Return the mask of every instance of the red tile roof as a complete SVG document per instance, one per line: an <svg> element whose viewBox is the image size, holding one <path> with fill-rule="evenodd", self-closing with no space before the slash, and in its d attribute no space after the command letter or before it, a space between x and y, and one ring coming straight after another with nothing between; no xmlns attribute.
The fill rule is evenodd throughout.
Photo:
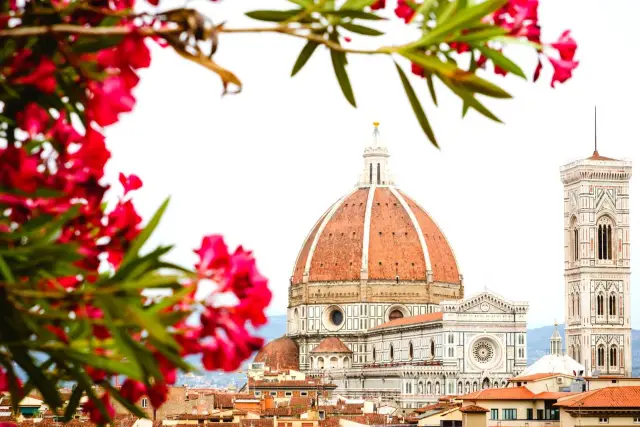
<svg viewBox="0 0 640 427"><path fill-rule="evenodd" d="M468 406L463 406L460 410L461 412L466 413L484 413L489 412L489 410L485 408L475 405L466 405Z"/></svg>
<svg viewBox="0 0 640 427"><path fill-rule="evenodd" d="M577 393L567 392L542 392L537 394L536 393L535 399L538 400L555 400L574 395Z"/></svg>
<svg viewBox="0 0 640 427"><path fill-rule="evenodd" d="M303 380L293 380L271 381L257 380L249 379L248 383L248 387L252 388L253 387L263 389L279 389L283 388L296 389L314 389L320 387L327 389L336 388L337 385L329 383L323 383L318 380L313 379Z"/></svg>
<svg viewBox="0 0 640 427"><path fill-rule="evenodd" d="M410 316L392 320L372 328L372 330L395 327L406 325L425 323L430 322L437 321L441 321L443 317L442 312L437 312L414 316Z"/></svg>
<svg viewBox="0 0 640 427"><path fill-rule="evenodd" d="M587 158L587 160L591 160L608 161L615 161L616 159L611 158L599 155L598 151L596 150L591 157Z"/></svg>
<svg viewBox="0 0 640 427"><path fill-rule="evenodd" d="M254 358L254 362L263 363L272 370L288 369L299 370L299 352L297 344L291 339L285 336L284 336L270 342L260 350Z"/></svg>
<svg viewBox="0 0 640 427"><path fill-rule="evenodd" d="M444 402L439 402L434 404L430 404L414 410L414 413L418 414L422 414L426 412L441 410L441 411L453 408L454 407L459 406L461 406L456 403Z"/></svg>
<svg viewBox="0 0 640 427"><path fill-rule="evenodd" d="M312 399L311 397L307 396L294 396L290 398L289 406L294 407L298 406L302 407L309 408L311 407Z"/></svg>
<svg viewBox="0 0 640 427"><path fill-rule="evenodd" d="M274 427L274 422L273 418L266 418L262 419L241 419L240 422L240 426L243 427Z"/></svg>
<svg viewBox="0 0 640 427"><path fill-rule="evenodd" d="M568 398L559 400L554 406L563 407L568 409L573 408L589 409L590 408L640 408L640 386L620 386L618 387L607 387L578 394Z"/></svg>
<svg viewBox="0 0 640 427"><path fill-rule="evenodd" d="M534 400L535 394L525 387L510 387L508 388L494 388L486 389L460 396L458 396L458 399L465 400Z"/></svg>
<svg viewBox="0 0 640 427"><path fill-rule="evenodd" d="M273 417L274 416L282 417L283 416L296 416L306 412L307 408L302 407L280 406L282 407L268 408L264 409L262 413L263 416Z"/></svg>
<svg viewBox="0 0 640 427"><path fill-rule="evenodd" d="M322 340L310 353L353 353L339 338L335 337L327 337Z"/></svg>

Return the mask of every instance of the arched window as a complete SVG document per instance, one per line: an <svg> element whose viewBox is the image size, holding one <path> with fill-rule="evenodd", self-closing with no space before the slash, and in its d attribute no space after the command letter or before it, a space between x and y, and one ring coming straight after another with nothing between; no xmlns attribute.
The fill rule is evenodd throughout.
<svg viewBox="0 0 640 427"><path fill-rule="evenodd" d="M458 393L462 393L463 391L463 384L460 380L458 383L458 387L456 392Z"/></svg>
<svg viewBox="0 0 640 427"><path fill-rule="evenodd" d="M597 300L597 311L596 309L597 315L601 316L604 315L604 295L602 294L598 294L596 298Z"/></svg>
<svg viewBox="0 0 640 427"><path fill-rule="evenodd" d="M427 382L426 390L426 394L432 394L432 386L431 382Z"/></svg>
<svg viewBox="0 0 640 427"><path fill-rule="evenodd" d="M597 228L598 238L598 259L603 260L609 260L613 259L612 254L612 247L613 249L612 240L612 227L613 223L612 223L611 219L605 216L601 218L598 222Z"/></svg>
<svg viewBox="0 0 640 427"><path fill-rule="evenodd" d="M343 360L343 368L345 368L345 369L350 367L350 361L348 357L344 357Z"/></svg>
<svg viewBox="0 0 640 427"><path fill-rule="evenodd" d="M399 310L396 309L396 310L391 311L389 314L389 320L393 320L397 319L402 318L404 317L403 313Z"/></svg>
<svg viewBox="0 0 640 427"><path fill-rule="evenodd" d="M467 381L465 384L465 393L470 393L470 383Z"/></svg>
<svg viewBox="0 0 640 427"><path fill-rule="evenodd" d="M597 366L602 367L606 366L605 365L605 351L604 346L599 346L597 349Z"/></svg>
<svg viewBox="0 0 640 427"><path fill-rule="evenodd" d="M478 390L478 382L476 381L474 381L473 386L473 392L479 391Z"/></svg>
<svg viewBox="0 0 640 427"><path fill-rule="evenodd" d="M395 360L394 359L394 351L393 344L390 344L389 355L391 361Z"/></svg>
<svg viewBox="0 0 640 427"><path fill-rule="evenodd" d="M419 395L423 395L424 393L424 386L421 380L418 384L418 393Z"/></svg>
<svg viewBox="0 0 640 427"><path fill-rule="evenodd" d="M575 348L575 356L576 354L575 360L579 362L580 363L581 358L581 354L580 345L577 345Z"/></svg>
<svg viewBox="0 0 640 427"><path fill-rule="evenodd" d="M454 357L454 348L450 348L452 347L448 348L448 357Z"/></svg>
<svg viewBox="0 0 640 427"><path fill-rule="evenodd" d="M609 314L610 316L614 316L617 314L616 305L617 305L616 302L617 299L615 293L611 293L609 297Z"/></svg>
<svg viewBox="0 0 640 427"><path fill-rule="evenodd" d="M431 339L430 344L430 357L433 358L435 357L435 343L433 339Z"/></svg>
<svg viewBox="0 0 640 427"><path fill-rule="evenodd" d="M381 178L381 174L380 163L377 163L377 185L380 185Z"/></svg>
<svg viewBox="0 0 640 427"><path fill-rule="evenodd" d="M370 184L374 183L373 182L373 166L371 162L370 165L370 177L369 175L370 180Z"/></svg>
<svg viewBox="0 0 640 427"><path fill-rule="evenodd" d="M337 369L338 367L338 358L336 357L331 357L330 360L330 368L333 369Z"/></svg>
<svg viewBox="0 0 640 427"><path fill-rule="evenodd" d="M414 356L414 351L412 342L409 342L409 350L408 348L409 355L408 353L409 360L413 360Z"/></svg>
<svg viewBox="0 0 640 427"><path fill-rule="evenodd" d="M483 389L489 389L491 387L490 380L487 378L486 377L483 381L482 386Z"/></svg>
<svg viewBox="0 0 640 427"><path fill-rule="evenodd" d="M320 356L317 360L318 364L318 369L324 369L324 359L321 357Z"/></svg>
<svg viewBox="0 0 640 427"><path fill-rule="evenodd" d="M437 381L436 380L435 387L435 393L436 395L440 395L441 391L440 393L440 383Z"/></svg>
<svg viewBox="0 0 640 427"><path fill-rule="evenodd" d="M613 368L616 368L618 364L617 363L617 348L614 344L614 346L611 346L609 353L609 366Z"/></svg>
<svg viewBox="0 0 640 427"><path fill-rule="evenodd" d="M455 334L451 333L449 334L448 335L448 343L450 344L454 344L454 335Z"/></svg>
<svg viewBox="0 0 640 427"><path fill-rule="evenodd" d="M496 380L496 382L494 382L494 388L499 388L499 384Z"/></svg>
<svg viewBox="0 0 640 427"><path fill-rule="evenodd" d="M573 258L576 262L579 258L579 233L577 228L573 228Z"/></svg>
<svg viewBox="0 0 640 427"><path fill-rule="evenodd" d="M373 362L376 362L376 349L374 344L372 347L372 354Z"/></svg>

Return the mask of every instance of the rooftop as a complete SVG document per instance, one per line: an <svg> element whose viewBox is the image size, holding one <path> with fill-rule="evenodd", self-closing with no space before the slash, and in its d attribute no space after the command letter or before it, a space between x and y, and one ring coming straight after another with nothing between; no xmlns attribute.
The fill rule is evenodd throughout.
<svg viewBox="0 0 640 427"><path fill-rule="evenodd" d="M489 410L485 408L475 405L468 405L461 408L460 411L464 413L484 413L489 412Z"/></svg>
<svg viewBox="0 0 640 427"><path fill-rule="evenodd" d="M568 409L573 408L579 409L600 408L609 408L613 409L626 408L640 408L640 386L621 386L619 387L607 387L578 394L558 401L554 406L563 407Z"/></svg>
<svg viewBox="0 0 640 427"><path fill-rule="evenodd" d="M392 320L372 328L372 330L395 327L414 324L418 324L437 321L441 321L443 318L443 312L435 312L421 315L404 317Z"/></svg>

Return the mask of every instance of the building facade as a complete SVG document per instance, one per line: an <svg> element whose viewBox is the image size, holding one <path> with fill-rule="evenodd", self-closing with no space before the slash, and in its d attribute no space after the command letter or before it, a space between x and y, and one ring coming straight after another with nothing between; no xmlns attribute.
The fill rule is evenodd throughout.
<svg viewBox="0 0 640 427"><path fill-rule="evenodd" d="M365 148L363 168L356 186L327 210L316 223L302 245L290 279L287 335L267 345L256 357L256 361L272 363L274 369L298 369L311 377L321 377L337 386L335 393L342 396L376 398L404 408L416 408L437 400L441 395L454 395L481 389L502 386L526 367L526 333L527 303L510 301L487 291L465 299L463 280L453 251L444 234L425 210L396 186L389 165L389 154L376 125L371 143Z"/></svg>
<svg viewBox="0 0 640 427"><path fill-rule="evenodd" d="M612 159L600 156L596 150L591 157L568 164L561 168L561 177L564 187L565 273L565 317L566 345L569 356L585 366L587 373L597 371L605 375L631 376L632 370L630 307L630 244L629 221L629 183L631 176L631 162Z"/></svg>

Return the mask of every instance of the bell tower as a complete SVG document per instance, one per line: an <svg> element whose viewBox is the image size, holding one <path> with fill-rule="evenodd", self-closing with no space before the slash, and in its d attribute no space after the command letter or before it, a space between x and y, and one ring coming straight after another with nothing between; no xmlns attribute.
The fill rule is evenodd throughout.
<svg viewBox="0 0 640 427"><path fill-rule="evenodd" d="M596 149L591 157L570 163L561 168L561 177L564 187L564 200L565 341L568 355L585 366L587 376L597 370L604 375L631 376L632 369L631 362L630 250L629 207L629 183L632 171L631 162L601 156Z"/></svg>

